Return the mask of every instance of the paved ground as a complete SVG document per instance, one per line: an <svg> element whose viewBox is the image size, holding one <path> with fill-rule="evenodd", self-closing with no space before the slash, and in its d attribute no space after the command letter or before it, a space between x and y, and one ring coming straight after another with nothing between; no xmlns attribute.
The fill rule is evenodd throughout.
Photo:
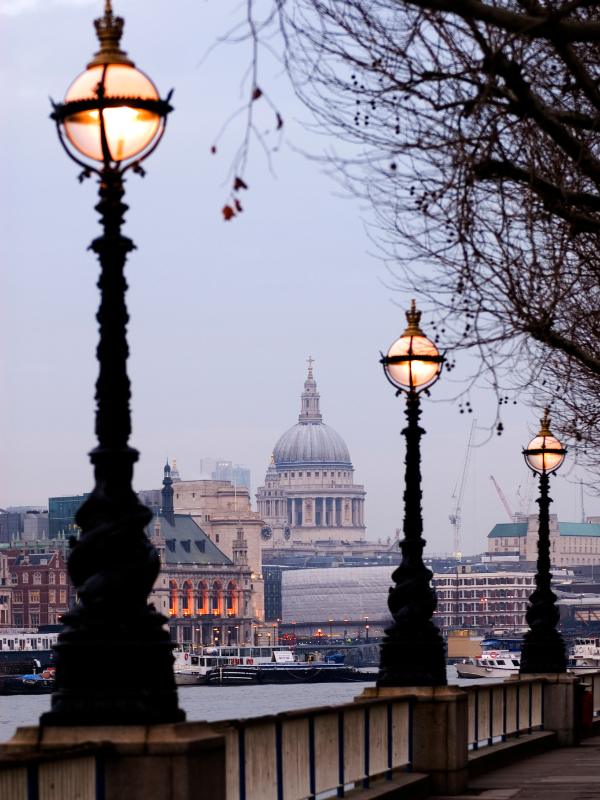
<svg viewBox="0 0 600 800"><path fill-rule="evenodd" d="M555 749L546 753L521 760L510 766L487 773L472 780L466 794L459 796L468 800L600 800L600 735L584 740L580 747ZM456 796L451 800L460 800Z"/></svg>

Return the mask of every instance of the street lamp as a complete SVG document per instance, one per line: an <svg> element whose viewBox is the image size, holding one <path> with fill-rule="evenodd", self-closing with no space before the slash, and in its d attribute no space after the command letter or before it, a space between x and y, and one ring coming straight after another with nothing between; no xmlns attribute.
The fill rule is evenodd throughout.
<svg viewBox="0 0 600 800"><path fill-rule="evenodd" d="M381 648L379 673L377 681L378 686L438 686L446 684L445 646L441 634L431 620L437 605L436 595L431 583L433 573L424 565L422 555L426 543L422 536L420 440L424 430L419 426L420 408L420 393L433 385L439 377L444 359L433 342L428 339L419 328L421 313L417 310L414 299L406 316L409 325L381 360L387 378L396 389L396 395L405 394L407 425L402 432L406 439L403 539L400 543L402 558L400 565L392 574L394 585L389 591L388 604L394 622L386 629Z"/></svg>
<svg viewBox="0 0 600 800"><path fill-rule="evenodd" d="M83 170L79 178L98 176L100 201L97 206L104 232L90 246L99 258L101 301L97 317L99 328L96 430L99 445L90 453L95 475L95 488L75 516L82 535L73 543L67 567L78 597L77 607L62 618L66 626L56 645L56 688L52 697L52 710L41 717L42 725L151 724L184 720L184 714L178 707L172 667L172 645L164 625L165 619L146 601L161 567L158 554L144 533L153 514L140 504L131 486L132 472L139 453L128 445L131 426L129 403L130 387L126 364L128 355L124 265L134 243L120 232L125 212L123 178L128 170L143 175L141 163L155 148L163 135L170 99L161 100L154 84L119 47L124 19L114 16L110 0L106 0L104 15L94 22L101 47L84 72L72 83L62 104L53 103L52 114L63 149Z"/></svg>
<svg viewBox="0 0 600 800"><path fill-rule="evenodd" d="M559 673L566 672L566 661L565 644L557 628L560 615L556 602L557 598L551 588L550 536L549 527L549 506L552 501L548 494L549 486L549 475L555 473L563 463L567 450L550 432L549 410L547 408L542 419L540 431L523 452L527 464L540 478L540 495L537 501L539 508L538 545L537 570L535 577L536 588L530 596L526 616L529 628L524 637L522 647L520 673Z"/></svg>

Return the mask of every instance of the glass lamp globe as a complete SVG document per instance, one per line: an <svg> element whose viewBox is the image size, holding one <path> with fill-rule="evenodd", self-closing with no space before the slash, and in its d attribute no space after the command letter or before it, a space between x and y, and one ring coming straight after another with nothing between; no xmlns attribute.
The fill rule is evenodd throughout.
<svg viewBox="0 0 600 800"><path fill-rule="evenodd" d="M527 447L523 452L525 459L529 467L536 472L545 474L555 472L562 464L566 454L566 450L558 439L551 434L550 427L550 420L548 408L547 408L541 421L541 427L539 433L530 442Z"/></svg>
<svg viewBox="0 0 600 800"><path fill-rule="evenodd" d="M63 104L56 106L53 116L63 127L65 135L75 150L86 157L104 163L118 163L139 155L150 147L162 130L164 118L170 109L167 102L161 100L156 86L144 73L137 69L125 52L119 48L124 22L122 18L113 16L111 1L106 0L104 16L94 21L100 48L86 68L73 82L67 91Z"/></svg>
<svg viewBox="0 0 600 800"><path fill-rule="evenodd" d="M159 93L150 79L134 67L123 64L93 65L76 78L67 91L64 104L74 103L74 108L82 101L91 101L89 109L76 110L64 118L64 129L71 144L86 157L102 162L107 155L111 161L119 162L133 157L145 150L153 141L161 129L162 117L155 111L138 107L136 102L127 103L127 99L159 101ZM106 154L102 142L102 126L105 134ZM104 100L102 105L97 102L101 96Z"/></svg>
<svg viewBox="0 0 600 800"><path fill-rule="evenodd" d="M408 325L406 329L402 334L390 347L387 354L382 360L386 374L391 383L399 389L408 392L418 392L430 385L438 378L440 372L443 359L434 343L424 335L419 326L421 312L417 311L414 299L411 304L411 308L406 314Z"/></svg>

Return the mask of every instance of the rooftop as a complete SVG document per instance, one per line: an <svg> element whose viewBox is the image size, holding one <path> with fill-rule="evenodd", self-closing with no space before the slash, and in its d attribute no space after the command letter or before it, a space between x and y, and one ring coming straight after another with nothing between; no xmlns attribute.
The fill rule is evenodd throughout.
<svg viewBox="0 0 600 800"><path fill-rule="evenodd" d="M233 562L216 546L190 515L174 514L169 516L156 515L146 529L147 534L151 539L155 536L157 523L160 525L160 533L165 542L165 560L167 564L192 564L205 565L210 564L229 565Z"/></svg>

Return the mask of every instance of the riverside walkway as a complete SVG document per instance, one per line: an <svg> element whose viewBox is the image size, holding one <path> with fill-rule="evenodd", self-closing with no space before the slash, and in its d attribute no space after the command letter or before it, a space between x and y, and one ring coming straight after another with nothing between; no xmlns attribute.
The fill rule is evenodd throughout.
<svg viewBox="0 0 600 800"><path fill-rule="evenodd" d="M476 778L470 779L465 793L452 796L453 800L600 800L600 736L596 735L582 741L578 746L558 748L538 755L521 759L514 763L503 768L490 771ZM449 800L449 795L433 795L430 800Z"/></svg>
<svg viewBox="0 0 600 800"><path fill-rule="evenodd" d="M417 800L450 798L469 800L600 800L600 670L581 675L547 674L514 677L507 681L463 687L368 687L351 703L297 710L247 719L233 719L216 723L190 722L150 726L20 727L13 738L0 747L0 800L227 800L327 800L338 796L361 800Z"/></svg>

